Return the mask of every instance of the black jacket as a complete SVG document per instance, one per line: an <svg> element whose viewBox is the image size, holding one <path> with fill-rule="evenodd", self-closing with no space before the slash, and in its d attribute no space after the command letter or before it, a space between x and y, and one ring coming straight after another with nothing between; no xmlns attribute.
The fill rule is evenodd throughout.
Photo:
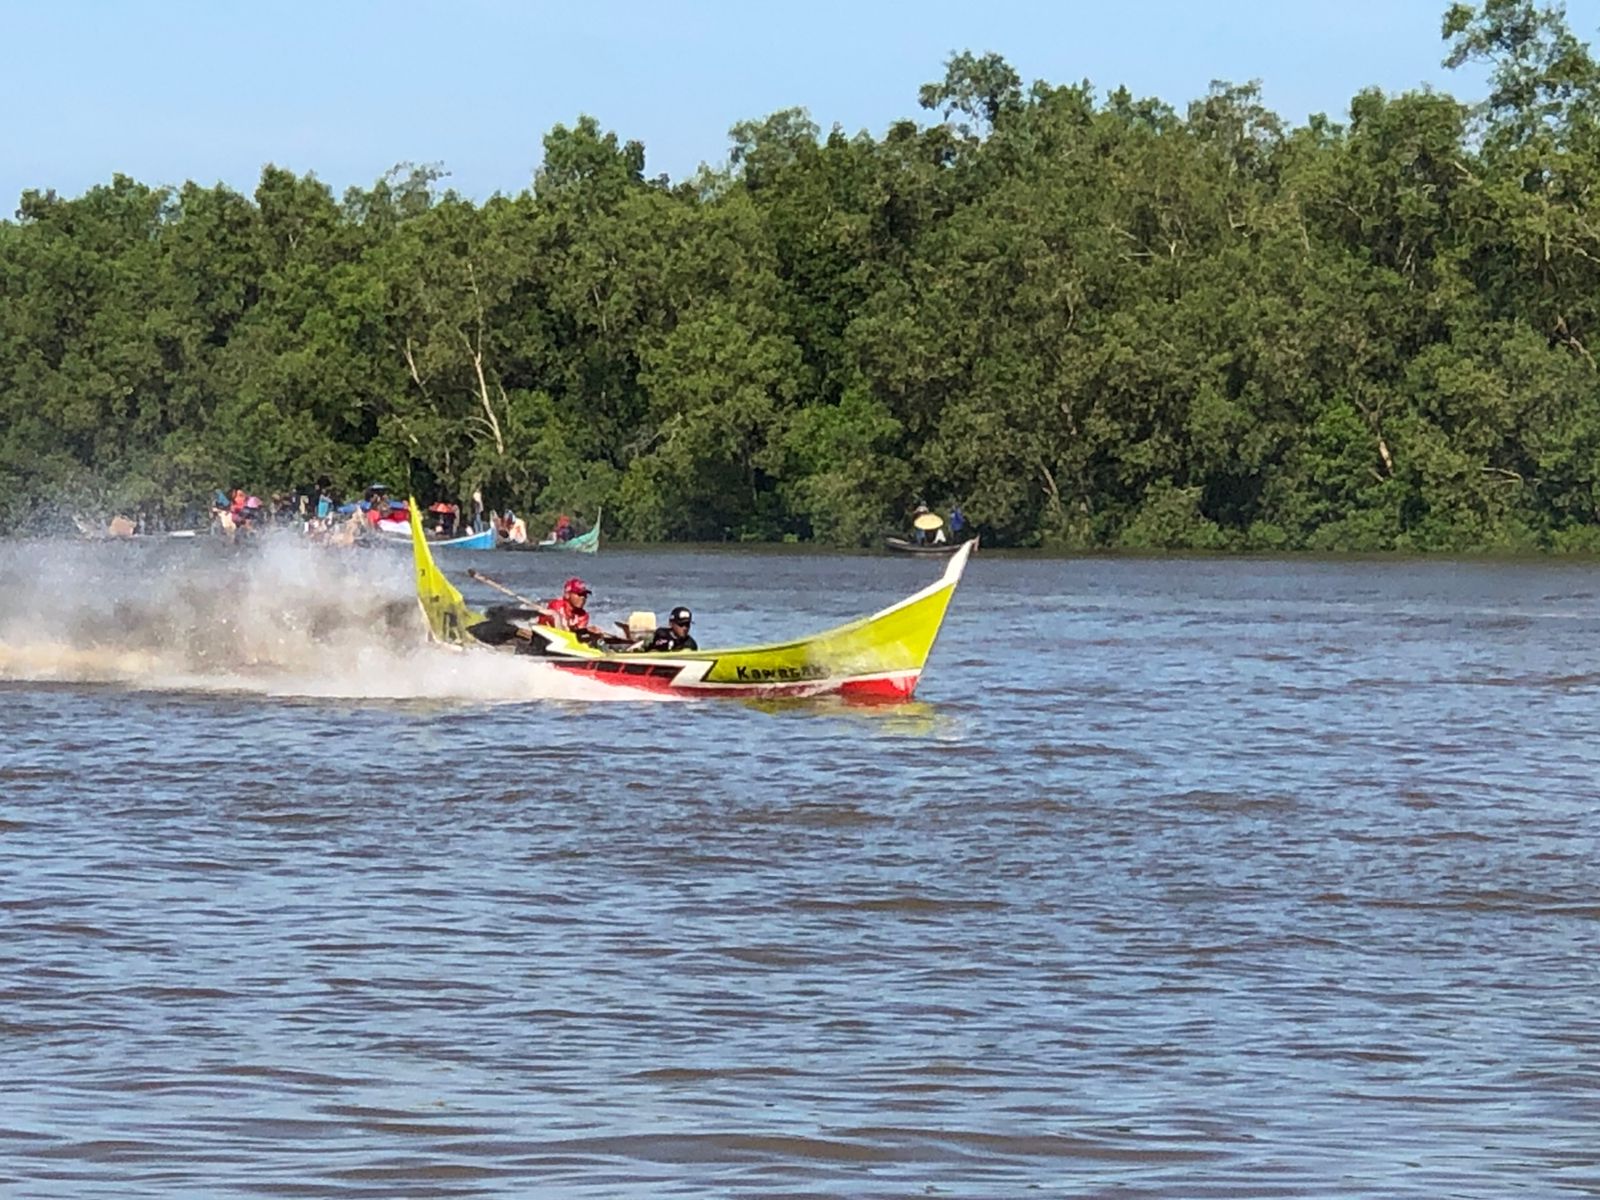
<svg viewBox="0 0 1600 1200"><path fill-rule="evenodd" d="M661 627L656 630L652 638L640 650L653 652L687 650L697 650L698 646L694 638L688 634L678 637L670 627Z"/></svg>

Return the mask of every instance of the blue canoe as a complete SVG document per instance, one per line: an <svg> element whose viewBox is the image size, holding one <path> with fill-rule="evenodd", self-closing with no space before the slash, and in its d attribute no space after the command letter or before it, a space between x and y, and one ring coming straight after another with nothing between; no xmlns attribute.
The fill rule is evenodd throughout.
<svg viewBox="0 0 1600 1200"><path fill-rule="evenodd" d="M433 549L480 550L491 550L495 548L497 535L492 527L477 532L447 539L429 539L428 545ZM382 535L385 542L409 547L411 543L411 536L386 533Z"/></svg>

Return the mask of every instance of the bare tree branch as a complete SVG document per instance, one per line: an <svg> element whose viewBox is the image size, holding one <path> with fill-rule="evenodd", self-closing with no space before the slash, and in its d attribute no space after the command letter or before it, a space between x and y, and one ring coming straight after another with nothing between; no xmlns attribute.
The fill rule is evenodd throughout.
<svg viewBox="0 0 1600 1200"><path fill-rule="evenodd" d="M500 424L492 403L483 366L483 340L485 324L485 316L481 293L476 281L474 269L469 259L467 266L468 279L475 300L477 312L476 329L476 340L469 339L465 331L461 331L461 335L473 364L478 384L478 393L498 454L503 457L505 453L505 444Z"/></svg>

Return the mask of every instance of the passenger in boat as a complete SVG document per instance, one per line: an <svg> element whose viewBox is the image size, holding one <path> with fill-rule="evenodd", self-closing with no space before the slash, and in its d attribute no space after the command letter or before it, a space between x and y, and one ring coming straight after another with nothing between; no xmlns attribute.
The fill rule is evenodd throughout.
<svg viewBox="0 0 1600 1200"><path fill-rule="evenodd" d="M693 613L687 607L679 606L670 612L668 625L657 629L649 641L639 647L640 650L659 652L663 651L698 650L697 642L690 634Z"/></svg>
<svg viewBox="0 0 1600 1200"><path fill-rule="evenodd" d="M330 544L342 547L355 546L367 536L368 530L363 515L358 509L352 512L338 528L332 530L329 536Z"/></svg>
<svg viewBox="0 0 1600 1200"><path fill-rule="evenodd" d="M546 606L548 612L537 617L540 624L581 633L588 631L590 618L586 606L591 590L581 578L573 577L566 580L561 598L550 601Z"/></svg>
<svg viewBox="0 0 1600 1200"><path fill-rule="evenodd" d="M565 514L560 514L549 536L551 541L561 543L571 540L573 533L571 518Z"/></svg>
<svg viewBox="0 0 1600 1200"><path fill-rule="evenodd" d="M951 536L958 539L965 526L965 518L959 504L952 507L948 522Z"/></svg>
<svg viewBox="0 0 1600 1200"><path fill-rule="evenodd" d="M927 533L920 523L920 518L928 515L930 511L926 504L918 502L913 512L913 541L919 545L925 544L927 537Z"/></svg>
<svg viewBox="0 0 1600 1200"><path fill-rule="evenodd" d="M459 506L448 502L440 501L430 506L429 511L434 517L433 534L441 538L450 538L455 536L456 526L459 514Z"/></svg>
<svg viewBox="0 0 1600 1200"><path fill-rule="evenodd" d="M500 646L515 643L516 653L533 654L542 652L542 645L532 638L522 623L538 617L538 609L510 606L492 606L485 611L485 620L468 627L468 633L477 640L490 646Z"/></svg>
<svg viewBox="0 0 1600 1200"><path fill-rule="evenodd" d="M259 497L251 495L245 499L239 524L240 531L258 533L266 524L262 503Z"/></svg>

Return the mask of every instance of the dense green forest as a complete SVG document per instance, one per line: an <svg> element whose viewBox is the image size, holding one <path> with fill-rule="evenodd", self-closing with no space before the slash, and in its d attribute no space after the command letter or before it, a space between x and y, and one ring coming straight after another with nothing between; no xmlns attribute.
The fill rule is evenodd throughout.
<svg viewBox="0 0 1600 1200"><path fill-rule="evenodd" d="M1186 109L1081 85L1024 84L1000 56L957 53L918 97L923 114L873 136L821 133L799 109L736 125L727 167L678 183L644 174L644 150L585 119L550 130L530 190L475 204L443 188L436 170L407 168L337 199L319 180L267 166L252 198L222 186L149 187L122 176L75 199L29 190L0 236L0 531L43 530L69 513L134 512L180 522L218 488L302 489L324 475L351 494L376 477L430 499L471 495L537 515L606 509L608 529L634 539L800 538L855 545L903 524L913 503L959 504L994 543L1070 547L1362 550L1600 549L1600 381L1592 347L1600 317L1600 69L1561 13L1521 0L1490 0L1443 14L1446 63L1487 62L1490 94L1474 107L1437 92L1357 94L1344 124L1320 117L1287 129L1250 86L1218 85Z"/></svg>

